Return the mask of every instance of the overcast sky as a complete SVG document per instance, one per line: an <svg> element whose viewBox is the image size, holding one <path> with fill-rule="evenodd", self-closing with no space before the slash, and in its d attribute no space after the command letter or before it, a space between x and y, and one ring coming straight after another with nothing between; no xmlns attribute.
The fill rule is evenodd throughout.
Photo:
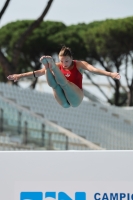
<svg viewBox="0 0 133 200"><path fill-rule="evenodd" d="M68 25L80 23L82 22L89 23L95 20L104 20L108 18L112 18L114 19L118 18L122 18L130 16L133 16L133 0L54 0L54 1L51 8L48 13L45 19L46 20L60 21ZM11 1L6 11L1 20L0 26L2 26L12 21L20 20L25 19L36 19L42 12L48 1L48 0L11 0ZM0 0L0 9L3 7L5 0Z"/></svg>

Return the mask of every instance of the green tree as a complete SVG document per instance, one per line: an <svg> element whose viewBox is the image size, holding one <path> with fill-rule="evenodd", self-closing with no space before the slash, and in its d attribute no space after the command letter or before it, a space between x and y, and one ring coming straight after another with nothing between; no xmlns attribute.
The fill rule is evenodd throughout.
<svg viewBox="0 0 133 200"><path fill-rule="evenodd" d="M50 37L51 43L52 41L55 45L56 49L60 46L61 47L63 45L67 46L72 47L72 52L75 59L84 59L86 57L87 53L87 51L83 42L83 40L79 33L76 29L74 29L70 26L67 27L59 32L58 31L55 35L51 35Z"/></svg>
<svg viewBox="0 0 133 200"><path fill-rule="evenodd" d="M127 87L124 87L121 82L114 80L113 82L108 79L109 83L114 89L115 93L114 104L118 106L124 105L127 100L127 96L129 97L128 101L128 105L133 105L133 74L131 71L130 76L127 72L128 70L132 71L133 69L133 17L129 17L129 18L114 20L107 20L98 25L97 25L92 28L88 28L88 29L83 35L83 39L85 44L88 51L88 59L92 64L94 63L98 63L106 70L111 72L112 71L116 71L120 73L121 74L124 70ZM130 95L125 95L125 99L121 98L121 91L125 93L130 93ZM111 101L109 100L107 96L98 85L99 84L96 84L102 92L109 102ZM86 73L89 79L93 80L92 79L88 73Z"/></svg>

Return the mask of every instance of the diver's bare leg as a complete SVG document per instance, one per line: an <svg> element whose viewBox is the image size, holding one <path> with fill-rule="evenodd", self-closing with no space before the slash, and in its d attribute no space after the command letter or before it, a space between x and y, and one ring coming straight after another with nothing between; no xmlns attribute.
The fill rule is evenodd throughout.
<svg viewBox="0 0 133 200"><path fill-rule="evenodd" d="M49 68L47 68L46 71L46 78L49 86L52 87L54 96L57 101L62 107L66 108L70 107L70 105L66 98L65 94L64 93L64 92L59 84L57 84L57 83L54 76Z"/></svg>
<svg viewBox="0 0 133 200"><path fill-rule="evenodd" d="M55 65L53 66L52 66L51 70L53 71L55 78L56 82L60 85L63 90L68 101L72 107L76 107L79 106L80 102L81 103L83 99L83 91L77 86L71 82L69 82L61 72L59 68Z"/></svg>

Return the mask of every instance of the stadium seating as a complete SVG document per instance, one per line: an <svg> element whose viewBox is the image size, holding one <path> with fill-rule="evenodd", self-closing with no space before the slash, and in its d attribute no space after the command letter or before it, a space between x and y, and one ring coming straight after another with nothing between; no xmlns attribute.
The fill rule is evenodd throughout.
<svg viewBox="0 0 133 200"><path fill-rule="evenodd" d="M27 92L23 94L23 90L14 86L7 85L2 83L2 87L0 87L0 109L3 110L4 126L4 130L8 136L12 141L13 137L18 143L22 145L24 143L25 139L25 123L27 123L27 145L29 145L33 147L33 149L40 149L45 150L43 149L66 150L77 149L81 150L96 149L102 149L102 148L82 138L75 134L74 134L67 130L62 128L59 126L51 122L46 119L45 120L42 113L41 115L41 109L39 114L39 110L39 106L33 111L30 105L34 103L34 92L29 90L30 91L24 90ZM45 125L45 129L44 131L45 137L45 141L43 140L42 135L42 125ZM30 101L28 101L30 99L31 99L30 104L26 103ZM28 100L24 101L25 97ZM67 145L67 141L68 139L68 143ZM36 112L37 114L33 113ZM16 103L19 102L18 104ZM22 104L23 106L20 105Z"/></svg>
<svg viewBox="0 0 133 200"><path fill-rule="evenodd" d="M79 107L75 108L64 109L59 105L51 94L47 93L43 93L35 90L29 89L24 89L11 84L0 83L0 96L13 102L14 102L15 108L17 108L17 105L24 108L23 112L23 116L22 123L24 123L28 118L29 122L28 126L32 128L37 128L41 127L40 119L44 119L49 122L63 128L68 130L68 131L80 136L93 144L99 146L104 149L112 149L110 150L119 149L133 149L133 109L121 108L115 106L105 105L99 102L83 101ZM14 123L13 121L18 120L18 115L16 109L10 108L11 112L14 117L12 123ZM31 120L31 116L26 112L31 112L41 117L39 118L35 118ZM53 130L54 132L58 132L60 130ZM7 103L5 102L6 106L8 107ZM5 114L7 112L5 109ZM48 126L49 128L53 126ZM10 115L8 112L8 116Z"/></svg>

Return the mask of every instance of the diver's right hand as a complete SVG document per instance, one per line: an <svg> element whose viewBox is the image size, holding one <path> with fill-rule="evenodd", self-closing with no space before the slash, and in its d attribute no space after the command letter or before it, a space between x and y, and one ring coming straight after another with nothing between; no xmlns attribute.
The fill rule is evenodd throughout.
<svg viewBox="0 0 133 200"><path fill-rule="evenodd" d="M10 75L6 78L9 80L14 80L12 81L17 82L21 77L21 75L19 74L12 74L14 75Z"/></svg>
<svg viewBox="0 0 133 200"><path fill-rule="evenodd" d="M43 63L46 68L50 68L52 71L52 69L55 65L55 63L52 57L50 56L43 56L40 58L40 62Z"/></svg>

